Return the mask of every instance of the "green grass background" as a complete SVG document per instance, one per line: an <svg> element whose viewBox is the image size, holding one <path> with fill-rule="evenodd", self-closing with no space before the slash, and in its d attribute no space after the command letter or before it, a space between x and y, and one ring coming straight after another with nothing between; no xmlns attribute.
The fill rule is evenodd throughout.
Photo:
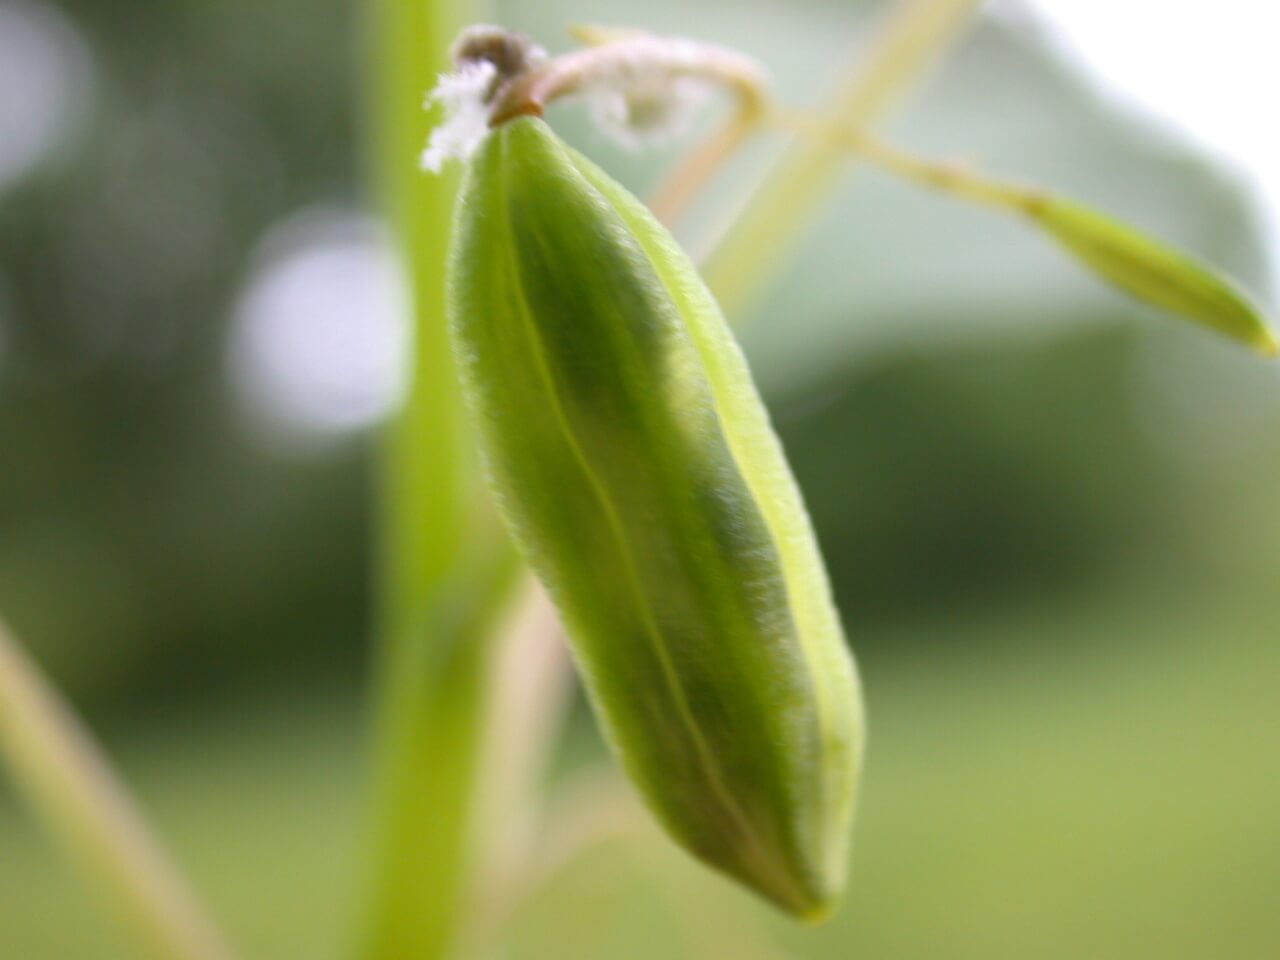
<svg viewBox="0 0 1280 960"><path fill-rule="evenodd" d="M690 863L637 815L633 829L589 847L519 908L504 942L510 958L594 958L712 957L1185 958L1270 958L1280 952L1280 832L1276 813L1280 799L1280 648L1242 605L1142 604L1098 599L912 629L912 641L937 640L941 651L865 661L873 733L847 904L828 927L794 928ZM251 956L338 958L349 936L350 900L358 883L361 756L356 713L343 695L316 693L305 699L241 703L164 728L124 731L113 744L161 829ZM0 809L0 899L6 957L72 959L128 957L77 885L12 809ZM580 727L581 755L600 749Z"/></svg>

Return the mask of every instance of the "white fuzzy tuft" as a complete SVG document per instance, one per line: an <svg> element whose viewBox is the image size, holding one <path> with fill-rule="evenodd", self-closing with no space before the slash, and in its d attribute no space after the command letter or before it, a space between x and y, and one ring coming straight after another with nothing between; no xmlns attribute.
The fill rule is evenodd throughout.
<svg viewBox="0 0 1280 960"><path fill-rule="evenodd" d="M698 65L702 54L697 43L640 37L618 47L620 55L602 63L583 87L593 118L599 127L624 146L635 147L668 141L687 131L696 113L712 93L712 86L704 79L689 75L685 71Z"/></svg>
<svg viewBox="0 0 1280 960"><path fill-rule="evenodd" d="M465 160L474 152L488 131L488 100L497 72L495 65L489 61L477 60L461 64L453 74L440 74L436 88L427 96L426 107L439 102L445 109L445 119L432 131L428 145L421 157L421 168L437 174L450 159Z"/></svg>
<svg viewBox="0 0 1280 960"><path fill-rule="evenodd" d="M613 86L602 86L591 89L587 94L591 114L596 124L616 141L629 149L664 143L687 132L698 110L712 92L704 81L689 77L668 77L662 83L647 87L620 88Z"/></svg>

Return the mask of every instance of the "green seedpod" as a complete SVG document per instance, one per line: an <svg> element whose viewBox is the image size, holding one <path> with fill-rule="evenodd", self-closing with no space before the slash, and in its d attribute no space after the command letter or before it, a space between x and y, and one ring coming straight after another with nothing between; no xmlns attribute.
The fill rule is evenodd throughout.
<svg viewBox="0 0 1280 960"><path fill-rule="evenodd" d="M860 691L807 513L742 355L710 294L679 247L642 204L590 162L563 144L540 119L523 117L491 130L472 157L457 205L448 277L450 325L465 393L475 416L490 480L515 539L558 608L596 714L617 757L659 820L680 845L797 916L816 920L828 914L842 889L863 737Z"/></svg>
<svg viewBox="0 0 1280 960"><path fill-rule="evenodd" d="M1024 205L1025 212L1071 254L1105 280L1138 299L1184 317L1244 343L1266 356L1275 357L1280 349L1261 314L1244 293L1224 277L1189 256L1095 210L1061 198L1044 196L1033 198Z"/></svg>

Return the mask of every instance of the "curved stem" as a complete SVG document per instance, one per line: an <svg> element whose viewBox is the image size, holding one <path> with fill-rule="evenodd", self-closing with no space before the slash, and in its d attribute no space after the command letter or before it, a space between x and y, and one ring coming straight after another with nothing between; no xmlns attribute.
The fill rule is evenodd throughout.
<svg viewBox="0 0 1280 960"><path fill-rule="evenodd" d="M585 47L548 60L513 78L498 92L490 113L490 127L524 115L540 115L552 101L582 92L596 85L634 82L636 75L653 74L669 79L696 78L730 91L738 99L740 111L749 116L760 113L765 103L768 88L764 72L756 62L740 52L713 44L636 32L619 34L598 45Z"/></svg>

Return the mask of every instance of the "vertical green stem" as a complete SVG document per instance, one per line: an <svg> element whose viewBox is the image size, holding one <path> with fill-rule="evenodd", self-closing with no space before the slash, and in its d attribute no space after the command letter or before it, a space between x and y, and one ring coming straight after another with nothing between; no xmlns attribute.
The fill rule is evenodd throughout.
<svg viewBox="0 0 1280 960"><path fill-rule="evenodd" d="M471 868L470 835L489 683L491 643L515 569L507 545L475 492L473 472L443 317L444 266L454 184L450 177L425 176L416 165L433 120L421 103L445 64L448 43L477 14L470 0L380 0L374 7L372 132L376 188L410 281L412 348L408 397L387 434L380 490L379 642L374 673L375 725L372 876L358 955L368 960L437 960L451 953Z"/></svg>
<svg viewBox="0 0 1280 960"><path fill-rule="evenodd" d="M837 134L809 139L790 148L752 194L746 206L703 263L702 274L728 316L735 317L773 276L787 249L793 246L796 235L830 190L832 179L848 161ZM868 51L858 57L858 65L837 86L833 99L819 111L826 117L860 128L869 128L937 58L964 27L983 0L904 0L893 12Z"/></svg>
<svg viewBox="0 0 1280 960"><path fill-rule="evenodd" d="M387 431L381 480L381 629L384 636L399 637L409 633L427 595L455 561L466 534L470 505L468 463L460 406L443 316L444 270L455 175L427 176L417 166L434 119L422 104L438 73L447 69L447 45L468 20L469 0L381 0L374 6L374 43L369 57L373 75L371 114L372 170L376 195L390 228L409 283L411 349L407 398Z"/></svg>
<svg viewBox="0 0 1280 960"><path fill-rule="evenodd" d="M149 831L127 793L87 731L0 624L0 758L8 761L15 783L35 813L72 856L107 891L149 955L161 960L229 960L233 956Z"/></svg>
<svg viewBox="0 0 1280 960"><path fill-rule="evenodd" d="M494 599L508 597L516 566L507 553L507 563L494 556L469 559L441 580L424 603L427 610L422 621L406 637L391 637L378 680L374 859L370 907L359 955L370 960L432 960L449 956L455 947L466 915L466 897L476 868L471 835L478 822L475 809L492 674L493 638L506 626L506 606Z"/></svg>

